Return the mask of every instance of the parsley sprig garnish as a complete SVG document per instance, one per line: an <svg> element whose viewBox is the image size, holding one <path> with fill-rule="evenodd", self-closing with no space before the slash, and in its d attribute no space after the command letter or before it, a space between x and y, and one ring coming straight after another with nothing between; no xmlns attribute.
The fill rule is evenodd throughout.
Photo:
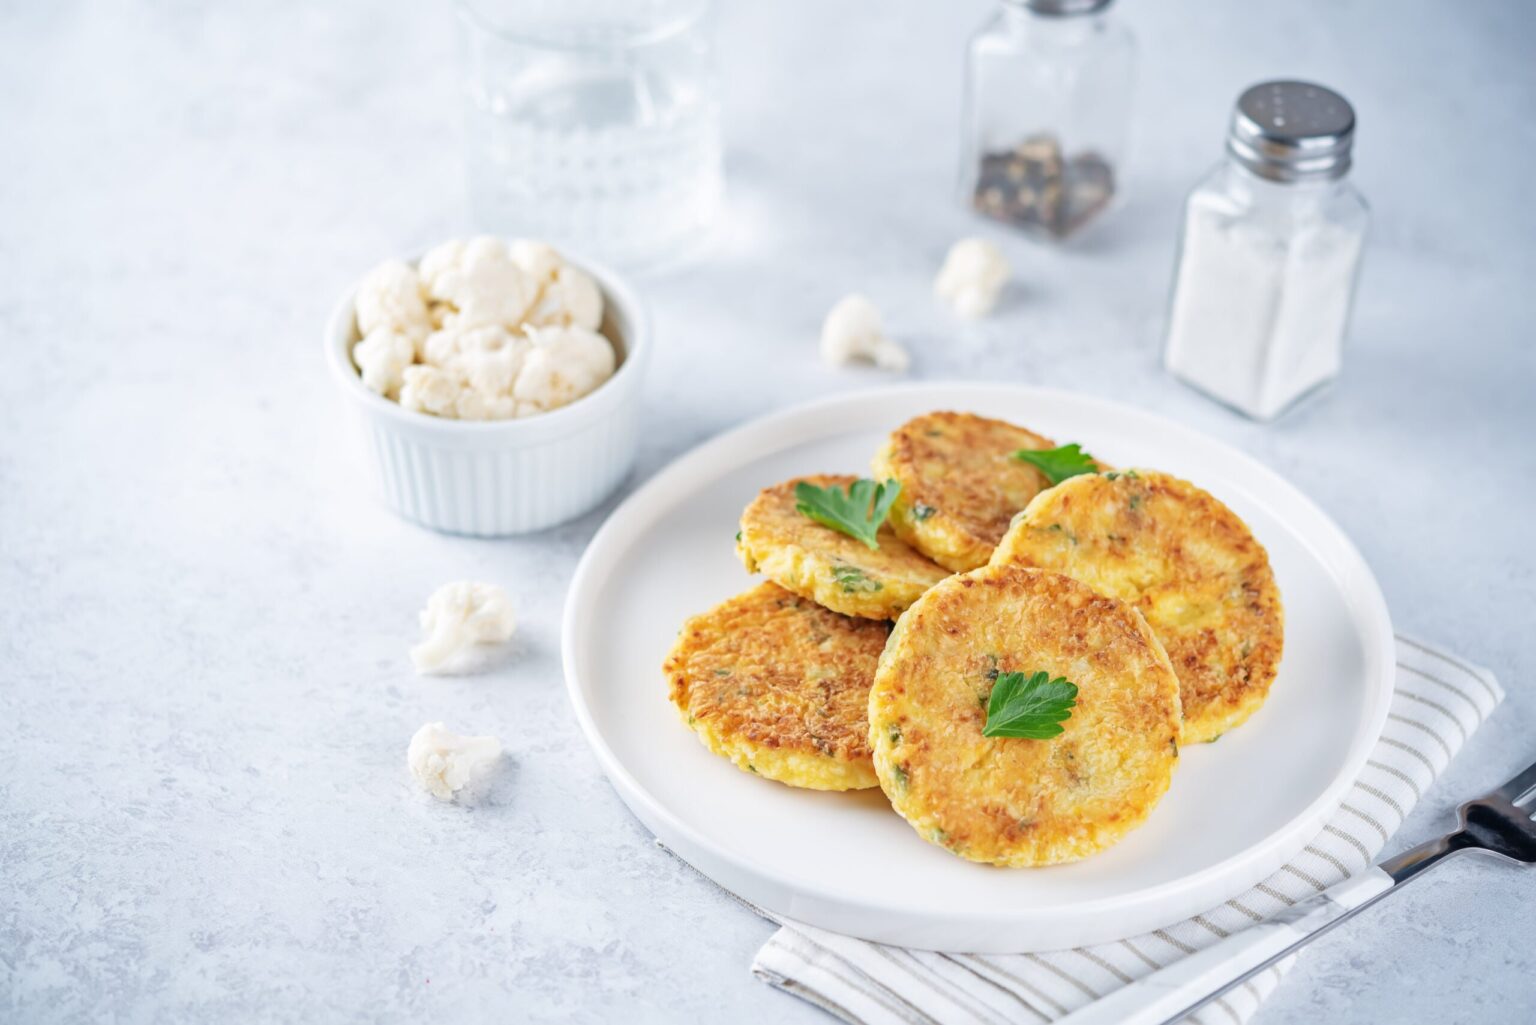
<svg viewBox="0 0 1536 1025"><path fill-rule="evenodd" d="M1082 450L1080 444L1072 443L1052 449L1021 449L1013 453L1013 459L1031 464L1044 475L1052 486L1074 476L1096 473L1100 469L1092 456Z"/></svg>
<svg viewBox="0 0 1536 1025"><path fill-rule="evenodd" d="M984 736L1037 739L1050 739L1064 732L1061 722L1070 718L1078 692L1077 686L1061 677L1051 678L1048 672L1038 671L1027 677L1023 672L1005 672L997 677L987 707L987 718L982 732Z"/></svg>
<svg viewBox="0 0 1536 1025"><path fill-rule="evenodd" d="M795 486L796 510L817 522L861 541L870 549L878 548L877 533L902 487L894 478L881 483L868 479L859 479L849 484L846 492L834 486L822 488L801 480Z"/></svg>

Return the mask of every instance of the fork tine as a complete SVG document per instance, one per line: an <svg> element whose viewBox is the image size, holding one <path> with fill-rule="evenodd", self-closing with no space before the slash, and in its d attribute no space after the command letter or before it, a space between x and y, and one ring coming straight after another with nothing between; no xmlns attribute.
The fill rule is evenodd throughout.
<svg viewBox="0 0 1536 1025"><path fill-rule="evenodd" d="M1536 764L1532 764L1496 790L1495 794L1512 803L1517 802L1536 786Z"/></svg>

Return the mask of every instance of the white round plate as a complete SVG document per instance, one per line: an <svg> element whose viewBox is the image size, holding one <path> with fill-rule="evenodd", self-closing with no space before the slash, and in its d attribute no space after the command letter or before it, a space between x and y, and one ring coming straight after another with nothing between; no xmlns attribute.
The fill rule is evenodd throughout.
<svg viewBox="0 0 1536 1025"><path fill-rule="evenodd" d="M917 385L840 396L781 412L728 432L679 459L623 502L598 533L578 566L564 610L563 659L569 693L582 728L613 785L637 817L675 852L734 894L784 917L880 942L938 950L1028 952L1105 941L1150 930L1216 906L1276 870L1314 836L1358 775L1384 723L1393 681L1393 636L1380 588L1354 546L1323 512L1277 475L1228 445L1141 410L1075 394L1021 387ZM1114 848L1082 862L1042 869L1001 869L967 862L921 840L876 790L841 794L798 790L747 774L704 748L670 704L660 666L684 619L752 586L732 550L739 513L760 488L806 472L868 473L869 460L886 433L916 414L941 409L968 411L1017 422L1060 441L1076 441L1115 466L1165 469L1210 490L1245 519L1269 552L1286 610L1285 658L1268 702L1249 722L1213 743L1185 748L1170 789L1147 823Z"/></svg>

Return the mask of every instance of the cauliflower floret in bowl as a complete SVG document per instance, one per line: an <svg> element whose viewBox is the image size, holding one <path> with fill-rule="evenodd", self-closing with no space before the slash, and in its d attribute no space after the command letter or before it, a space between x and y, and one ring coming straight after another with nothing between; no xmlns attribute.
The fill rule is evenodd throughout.
<svg viewBox="0 0 1536 1025"><path fill-rule="evenodd" d="M537 242L484 237L441 244L417 260L388 261L367 276L340 301L326 329L325 352L332 374L364 429L384 503L402 516L442 532L500 537L543 529L586 513L614 491L633 466L638 435L639 391L650 349L649 325L641 303L627 284L610 272Z"/></svg>
<svg viewBox="0 0 1536 1025"><path fill-rule="evenodd" d="M615 358L611 345L597 332L577 326L536 329L529 332L532 344L524 359L512 392L514 397L540 411L557 409L592 391L614 372Z"/></svg>

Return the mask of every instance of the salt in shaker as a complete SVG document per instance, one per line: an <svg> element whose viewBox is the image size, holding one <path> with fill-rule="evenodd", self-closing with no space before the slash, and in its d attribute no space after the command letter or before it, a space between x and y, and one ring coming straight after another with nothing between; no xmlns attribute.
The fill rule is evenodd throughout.
<svg viewBox="0 0 1536 1025"><path fill-rule="evenodd" d="M1164 360L1168 372L1250 417L1266 421L1337 375L1369 217L1366 201L1347 181L1356 117L1345 98L1323 86L1297 81L1272 81L1253 86L1240 96L1231 120L1224 161L1194 188L1187 201L1169 315Z"/></svg>

